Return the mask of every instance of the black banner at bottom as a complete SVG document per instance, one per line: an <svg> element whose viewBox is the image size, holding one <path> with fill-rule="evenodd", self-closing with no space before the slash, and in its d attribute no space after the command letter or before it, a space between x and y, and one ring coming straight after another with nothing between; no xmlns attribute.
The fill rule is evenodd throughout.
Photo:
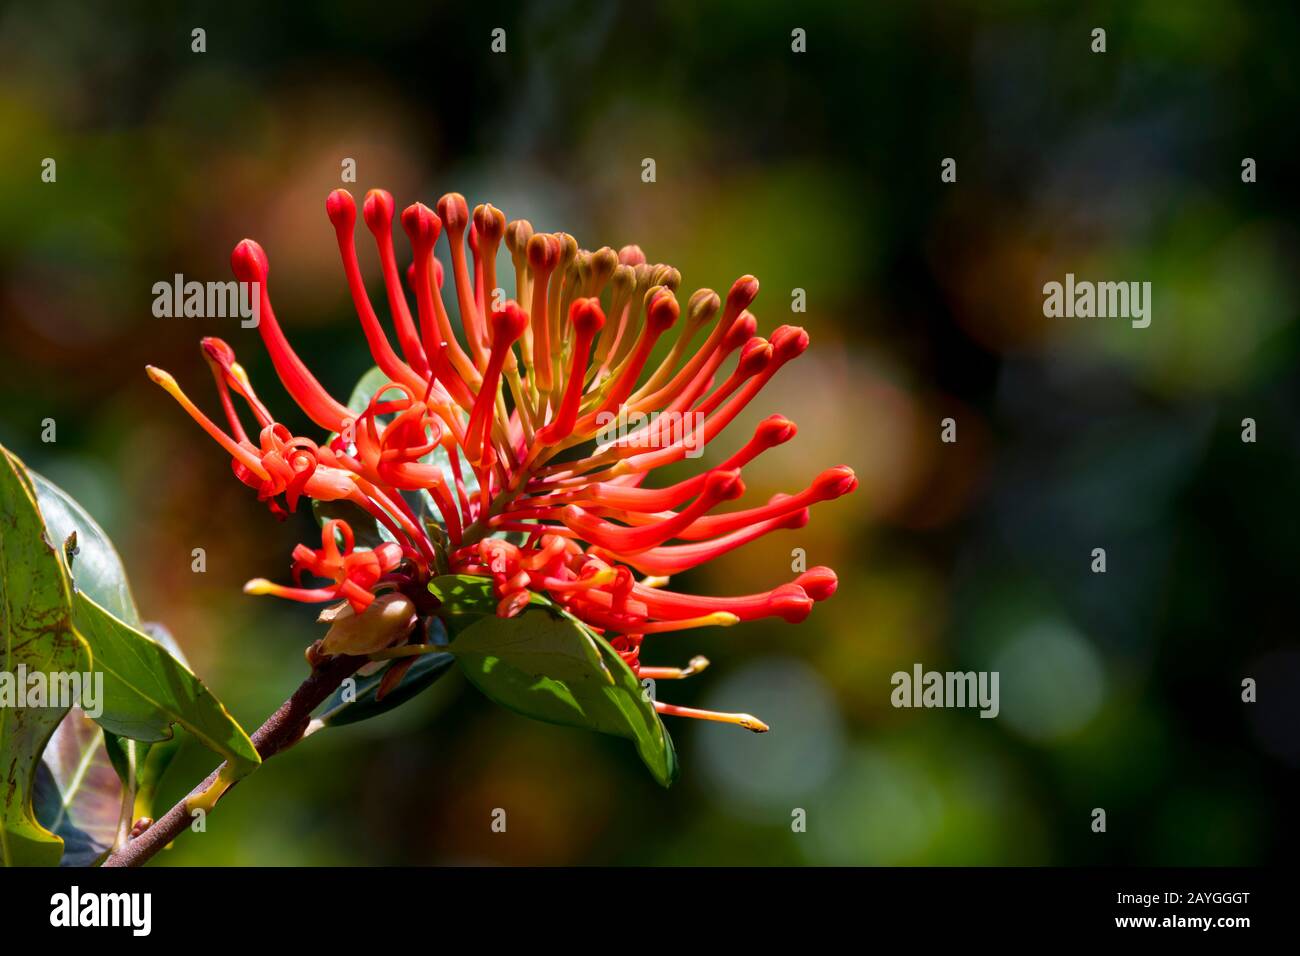
<svg viewBox="0 0 1300 956"><path fill-rule="evenodd" d="M538 932L581 935L592 929L639 930L670 944L674 934L726 933L729 944L754 939L771 944L773 930L794 933L922 933L926 939L1039 940L1045 932L1067 938L1104 936L1187 940L1193 936L1231 945L1237 934L1283 929L1282 907L1290 895L1288 874L1267 869L638 869L507 869L485 868L391 869L176 869L153 867L136 870L81 869L0 871L0 894L7 941L41 937L71 945L153 939L180 942L208 940L340 945L353 932L373 933L378 944L391 932L405 934L431 919L488 932L496 945L515 934L536 944Z"/></svg>

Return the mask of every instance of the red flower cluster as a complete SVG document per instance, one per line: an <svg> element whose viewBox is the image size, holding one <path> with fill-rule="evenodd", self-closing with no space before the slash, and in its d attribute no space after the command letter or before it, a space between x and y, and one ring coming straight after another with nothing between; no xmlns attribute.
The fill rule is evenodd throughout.
<svg viewBox="0 0 1300 956"><path fill-rule="evenodd" d="M639 247L583 251L571 235L539 233L486 204L470 212L461 194L446 194L433 210L417 202L399 215L414 257L404 276L395 257L392 196L381 189L368 193L361 214L377 245L398 351L393 348L366 291L353 240L357 209L350 193L338 189L326 200L351 295L373 358L388 382L359 414L332 398L292 350L270 306L267 256L254 240L241 241L231 257L237 279L254 285L262 337L282 383L314 423L332 434L324 445L293 435L267 411L225 341L202 341L230 430L224 430L197 409L166 371L148 371L231 456L235 474L278 514L294 510L301 497L357 504L388 530L391 543L360 551L346 522L326 521L319 551L300 545L294 553L295 588L254 580L246 589L306 601L347 600L359 614L388 581L420 587L440 571L481 576L493 581L501 617L519 614L533 592L542 593L606 636L635 672L656 678L681 677L700 668L642 668L638 656L644 635L771 616L799 622L837 587L834 571L819 566L766 593L735 597L705 597L666 590L667 579L775 530L804 526L811 505L847 494L858 482L844 465L822 472L806 489L753 508L716 511L745 494L742 472L759 454L794 437L796 425L778 414L761 421L751 438L721 464L663 488L645 487L651 471L696 455L745 409L768 381L809 345L804 329L782 325L764 339L749 309L759 285L751 275L736 280L725 298L701 288L681 307L676 294L681 275L670 266L649 264ZM443 270L433 251L445 231L461 335L442 300ZM498 284L497 255L503 241L513 264L517 301L506 301ZM426 493L447 540L436 542L407 498ZM717 715L658 704L660 710L766 728L748 715ZM259 427L256 442L245 432L231 393L247 405ZM659 341L675 329L676 337L659 363L651 361ZM329 586L303 587L303 573L332 582Z"/></svg>

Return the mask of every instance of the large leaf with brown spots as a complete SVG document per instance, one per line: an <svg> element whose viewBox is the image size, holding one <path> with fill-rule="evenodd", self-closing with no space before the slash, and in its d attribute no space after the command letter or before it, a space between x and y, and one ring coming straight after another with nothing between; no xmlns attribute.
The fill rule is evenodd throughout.
<svg viewBox="0 0 1300 956"><path fill-rule="evenodd" d="M57 543L49 541L30 481L20 461L0 448L0 593L0 694L15 694L20 674L72 673L90 670L89 650L72 628L70 593L55 550ZM57 865L62 854L64 842L37 821L32 807L32 787L45 745L65 714L68 707L16 707L17 697L7 700L0 696L0 862L6 865Z"/></svg>

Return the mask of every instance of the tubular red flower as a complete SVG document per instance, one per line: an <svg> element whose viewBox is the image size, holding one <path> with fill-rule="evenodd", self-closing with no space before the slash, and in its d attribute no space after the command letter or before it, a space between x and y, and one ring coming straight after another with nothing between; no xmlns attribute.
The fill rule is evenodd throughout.
<svg viewBox="0 0 1300 956"><path fill-rule="evenodd" d="M464 236L469 219L468 206L463 195L456 193L447 193L437 202L437 213L446 230L453 266L453 278L462 321L469 346L469 352L474 358L476 367L482 367L486 357L485 329L481 313L475 300L474 286L470 277L465 254Z"/></svg>
<svg viewBox="0 0 1300 956"><path fill-rule="evenodd" d="M464 357L441 309L441 298L436 293L432 273L433 247L440 230L439 219L424 204L414 204L402 213L402 225L411 241L414 259L417 306L424 351L431 369L430 386L435 381L441 383L462 408L471 408L473 396L462 373L460 360Z"/></svg>
<svg viewBox="0 0 1300 956"><path fill-rule="evenodd" d="M403 291L392 238L395 205L391 194L381 189L372 189L367 193L363 208L363 217L376 242L381 262L388 302L398 335L399 342L410 366L426 379L430 370L408 305Z"/></svg>
<svg viewBox="0 0 1300 956"><path fill-rule="evenodd" d="M605 318L598 300L593 298L575 300L570 311L570 321L575 333L571 366L562 401L554 419L537 433L536 441L543 445L552 444L570 435L575 427L584 376L594 336L604 326Z"/></svg>
<svg viewBox="0 0 1300 956"><path fill-rule="evenodd" d="M716 558L775 530L801 528L807 524L810 514L809 509L805 507L780 516L752 523L747 527L721 535L708 541L652 548L635 554L615 554L600 548L593 549L593 553L614 560L620 560L646 574L665 576L677 574Z"/></svg>
<svg viewBox="0 0 1300 956"><path fill-rule="evenodd" d="M640 527L627 527L617 526L590 515L586 510L574 505L567 506L560 515L564 524L590 542L618 554L631 554L647 549L675 536L722 501L740 497L745 490L738 471L714 472L708 476L699 496L682 511L659 520L652 520Z"/></svg>
<svg viewBox="0 0 1300 956"><path fill-rule="evenodd" d="M279 326L271 306L268 289L269 262L261 246L252 240L246 239L239 243L232 254L232 268L240 282L256 284L259 305L257 326L284 387L299 405L318 426L336 431L348 414L346 409L328 394L293 351Z"/></svg>
<svg viewBox="0 0 1300 956"><path fill-rule="evenodd" d="M333 586L325 588L287 588L256 578L245 585L245 592L255 594L271 594L295 600L312 602L345 598L355 613L361 613L375 599L372 590L384 574L394 569L401 559L401 549L397 544L385 543L369 551L356 551L352 528L342 520L329 520L323 524L320 550L298 545L294 551L293 574L296 583L300 584L304 573L333 581Z"/></svg>
<svg viewBox="0 0 1300 956"><path fill-rule="evenodd" d="M781 518L817 503L833 500L855 490L858 482L851 469L839 465L824 472L806 489L794 495L778 496L764 506L725 514L704 516L678 529L674 534L684 540L694 541L730 533L758 522ZM666 514L632 515L632 522L649 524L666 520L673 516Z"/></svg>
<svg viewBox="0 0 1300 956"><path fill-rule="evenodd" d="M634 350L615 372L615 377L607 395L597 411L590 417L589 422L596 422L602 414L607 414L619 408L631 392L642 369L659 337L676 322L680 309L671 292L660 286L647 295L646 321Z"/></svg>
<svg viewBox="0 0 1300 956"><path fill-rule="evenodd" d="M485 467L491 460L491 450L487 443L486 434L489 429L490 416L495 412L498 388L507 353L522 334L528 323L528 315L513 302L508 302L503 310L492 312L490 324L492 343L481 386L474 403L466 432L464 451L471 462Z"/></svg>
<svg viewBox="0 0 1300 956"><path fill-rule="evenodd" d="M355 203L347 190L338 189L331 193L326 203L327 213L334 227L347 282L371 352L379 368L391 379L421 389L426 382L417 372L403 362L392 349L371 304L359 266L353 237L356 217ZM377 223L382 219L383 202L377 199L373 204L368 198L367 206ZM395 320L400 331L404 327L400 313ZM425 361L422 350L417 356L418 362L423 365ZM408 327L411 322L408 310L405 314L405 322ZM385 233L386 237L391 251L391 236ZM405 306L404 296L400 301ZM390 289L390 300L394 292Z"/></svg>

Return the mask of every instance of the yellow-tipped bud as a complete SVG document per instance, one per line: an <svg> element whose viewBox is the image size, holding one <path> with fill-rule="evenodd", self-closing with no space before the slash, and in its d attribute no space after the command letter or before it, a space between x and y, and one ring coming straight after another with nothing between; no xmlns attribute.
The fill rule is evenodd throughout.
<svg viewBox="0 0 1300 956"><path fill-rule="evenodd" d="M766 723L751 715L745 714L736 714L736 723L742 727L756 733L767 733L771 728Z"/></svg>
<svg viewBox="0 0 1300 956"><path fill-rule="evenodd" d="M245 370L240 363L235 362L230 365L230 373L240 384L246 390L251 391L251 382Z"/></svg>
<svg viewBox="0 0 1300 956"><path fill-rule="evenodd" d="M685 679L699 673L709 666L709 660L702 656L695 656L685 668L659 667L641 666L639 676L660 680L666 680Z"/></svg>
<svg viewBox="0 0 1300 956"><path fill-rule="evenodd" d="M146 365L146 372L151 380L175 396L179 393L179 388L173 376L163 369L150 365Z"/></svg>
<svg viewBox="0 0 1300 956"><path fill-rule="evenodd" d="M656 710L660 714L732 724L757 733L765 733L771 729L767 724L750 714L738 713L724 713L679 706L657 701L654 705Z"/></svg>

